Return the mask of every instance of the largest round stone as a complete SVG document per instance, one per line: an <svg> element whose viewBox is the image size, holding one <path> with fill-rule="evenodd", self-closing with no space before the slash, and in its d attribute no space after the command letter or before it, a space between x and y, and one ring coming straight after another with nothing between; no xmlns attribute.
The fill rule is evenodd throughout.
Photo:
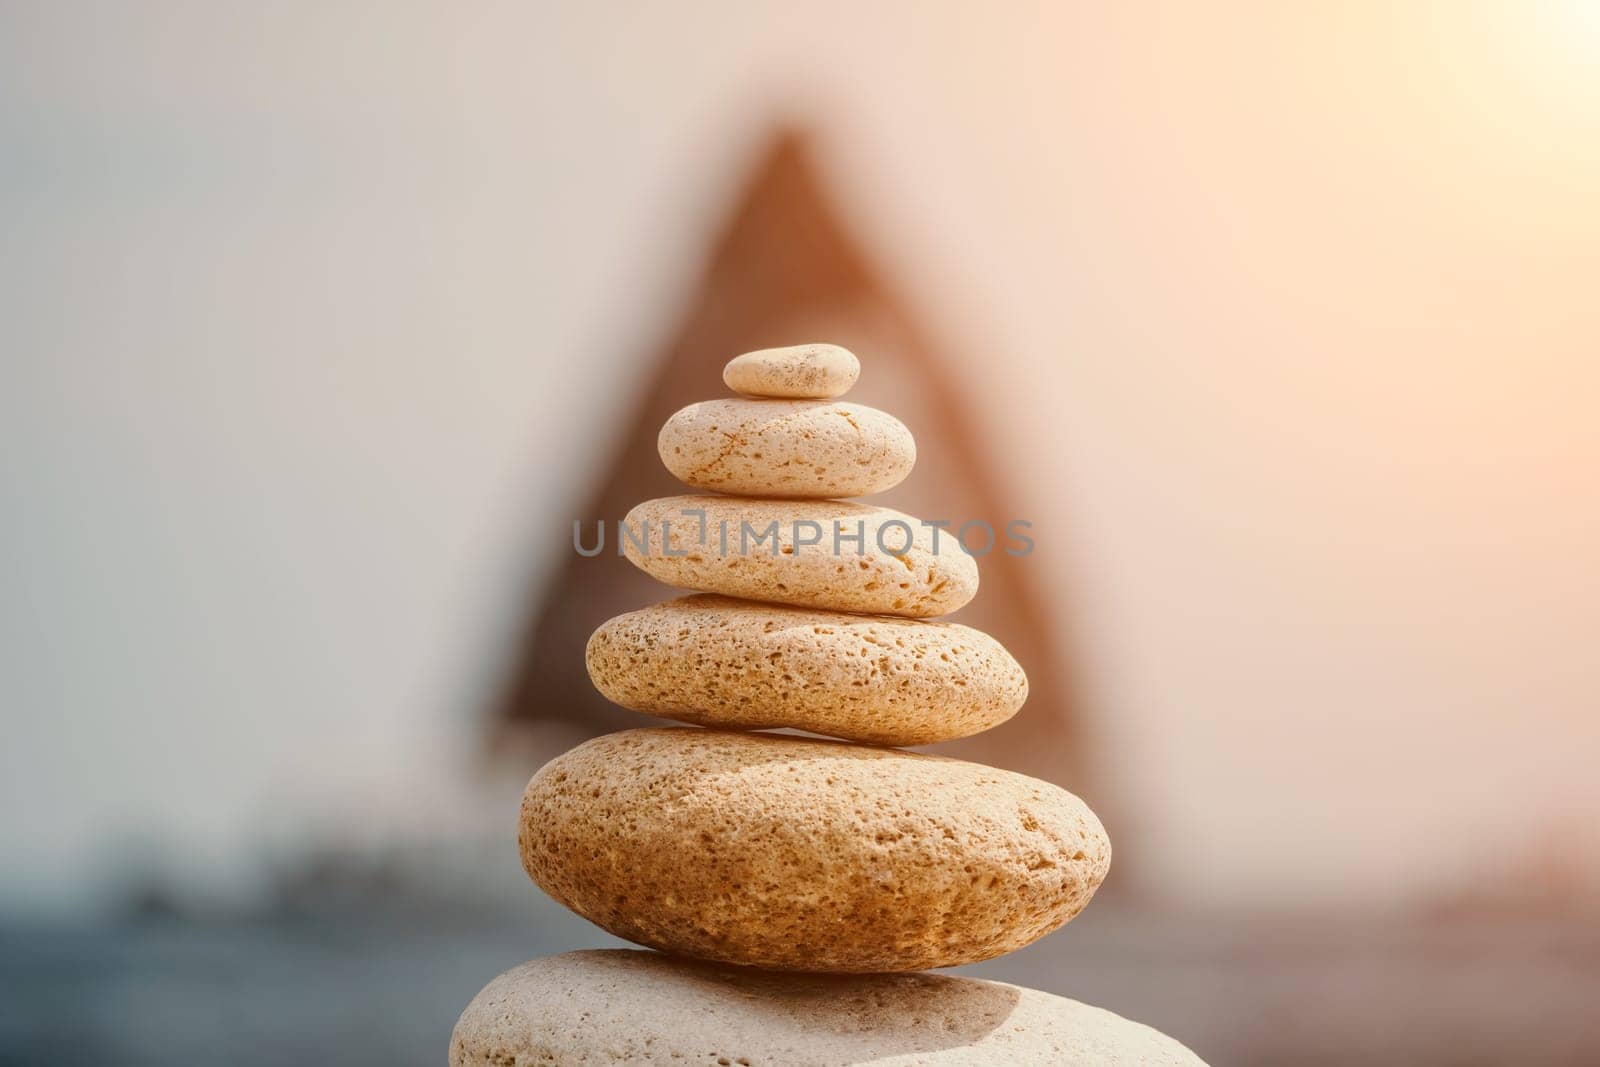
<svg viewBox="0 0 1600 1067"><path fill-rule="evenodd" d="M455 1028L449 1052L451 1067L500 1067L512 1064L716 1064L902 1067L924 1065L1056 1064L1084 1067L1205 1067L1189 1049L1151 1028L1068 998L1002 983L928 974L855 976L776 974L677 959L650 952L614 950L575 952L524 963L490 982L466 1008Z"/></svg>
<svg viewBox="0 0 1600 1067"><path fill-rule="evenodd" d="M523 863L530 876L555 899L619 937L648 946L711 960L777 969L840 972L907 971L972 963L1018 949L1060 927L1085 907L1109 868L1111 846L1098 819L1078 798L1054 786L1019 774L948 758L810 739L688 728L630 730L594 739L551 761L531 779L523 799L519 838Z"/></svg>

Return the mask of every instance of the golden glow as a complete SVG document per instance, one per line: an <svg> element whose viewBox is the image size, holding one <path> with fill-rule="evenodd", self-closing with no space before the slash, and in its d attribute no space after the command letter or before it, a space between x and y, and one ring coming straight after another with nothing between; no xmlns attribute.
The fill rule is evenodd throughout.
<svg viewBox="0 0 1600 1067"><path fill-rule="evenodd" d="M1600 118L1600 0L1550 0L1544 3L1488 5L1485 10L1491 17L1484 22L1492 34L1491 47L1505 56L1515 80L1555 116Z"/></svg>

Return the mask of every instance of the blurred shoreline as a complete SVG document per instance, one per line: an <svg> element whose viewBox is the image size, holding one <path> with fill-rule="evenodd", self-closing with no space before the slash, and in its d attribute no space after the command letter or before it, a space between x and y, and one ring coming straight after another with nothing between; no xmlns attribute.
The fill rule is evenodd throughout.
<svg viewBox="0 0 1600 1067"><path fill-rule="evenodd" d="M50 920L0 917L0 1064L42 1062L71 1047L74 1059L113 1066L216 1061L247 1065L325 1060L354 1064L437 1063L458 1012L488 978L530 957L623 943L560 907L529 883L504 839L489 837L375 851L330 846L278 864L262 903L188 901L148 870L124 889L121 906L96 916ZM1600 1018L1591 1010L1593 976L1600 973L1600 911L1589 902L1457 898L1390 912L1181 908L1138 899L1111 882L1090 908L1064 929L1017 953L955 972L1025 985L1096 1004L1170 1033L1216 1065L1330 1065L1357 1062L1552 1065L1587 1062L1600 1041Z"/></svg>
<svg viewBox="0 0 1600 1067"><path fill-rule="evenodd" d="M119 1065L220 1061L243 1065L329 1060L352 1064L438 1063L457 1013L488 978L526 959L581 948L623 945L524 884L515 898L445 907L421 896L353 894L297 898L262 913L198 918L148 906L103 920L0 923L0 1064L45 1062L69 1048L75 1061ZM1057 933L1018 953L956 972L1040 988L1098 1005L1171 1033L1216 1065L1331 1065L1352 1063L1565 1065L1590 1061L1600 1039L1600 1019L1592 1010L1592 977L1600 971L1600 927L1592 916L1489 913L1418 916L1184 914L1118 901L1113 894Z"/></svg>

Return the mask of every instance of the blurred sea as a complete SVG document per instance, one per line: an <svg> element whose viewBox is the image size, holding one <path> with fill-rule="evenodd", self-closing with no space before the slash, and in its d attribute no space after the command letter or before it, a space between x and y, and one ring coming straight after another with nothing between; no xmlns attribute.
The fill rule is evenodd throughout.
<svg viewBox="0 0 1600 1067"><path fill-rule="evenodd" d="M522 904L446 909L340 906L247 917L193 919L151 908L114 922L0 925L0 1064L96 1063L101 1065L440 1064L455 1017L492 976L533 955L621 944L534 892ZM1499 917L1367 920L1173 915L1107 901L1034 947L960 972L1034 986L1100 1005L1169 1032L1215 1065L1580 1065L1600 1062L1600 925L1576 918Z"/></svg>

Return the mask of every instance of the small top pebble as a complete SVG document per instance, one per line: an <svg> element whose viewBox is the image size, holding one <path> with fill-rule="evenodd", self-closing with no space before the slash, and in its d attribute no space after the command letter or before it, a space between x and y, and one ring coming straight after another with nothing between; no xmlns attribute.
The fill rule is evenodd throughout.
<svg viewBox="0 0 1600 1067"><path fill-rule="evenodd" d="M860 365L856 356L846 349L831 344L806 344L758 350L737 356L725 366L723 378L727 386L737 392L751 397L829 399L841 396L853 386L859 376Z"/></svg>

